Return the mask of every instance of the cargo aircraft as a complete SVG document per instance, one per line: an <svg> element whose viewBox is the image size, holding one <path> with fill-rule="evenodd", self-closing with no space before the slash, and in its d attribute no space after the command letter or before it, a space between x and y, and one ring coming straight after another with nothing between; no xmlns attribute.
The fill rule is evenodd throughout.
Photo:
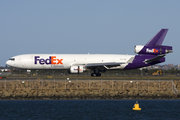
<svg viewBox="0 0 180 120"><path fill-rule="evenodd" d="M136 45L134 51L137 55L132 55L110 54L27 54L15 56L10 58L6 63L7 65L18 68L30 70L34 69L38 70L39 69L66 69L71 73L82 73L87 70L90 70L94 72L90 75L93 76L101 76L101 73L108 71L106 70L119 69L133 69L150 66L156 64L160 63L165 62L165 55L172 52L172 46L166 46L162 45L162 43L167 33L168 29L161 29L152 39L143 46L141 45Z"/></svg>

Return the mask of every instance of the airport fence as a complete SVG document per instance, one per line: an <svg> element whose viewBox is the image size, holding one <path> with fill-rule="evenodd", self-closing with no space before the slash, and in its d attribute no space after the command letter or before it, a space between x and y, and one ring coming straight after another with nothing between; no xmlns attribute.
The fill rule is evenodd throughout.
<svg viewBox="0 0 180 120"><path fill-rule="evenodd" d="M59 80L53 79L55 80L4 80L0 81L0 90L6 89L4 90L17 89L37 89L42 90L46 89L63 90L69 90L86 89L107 90L118 90L122 91L126 90L141 91L161 91L159 90L168 91L173 91L175 95L176 93L177 95L178 91L175 86L173 80Z"/></svg>

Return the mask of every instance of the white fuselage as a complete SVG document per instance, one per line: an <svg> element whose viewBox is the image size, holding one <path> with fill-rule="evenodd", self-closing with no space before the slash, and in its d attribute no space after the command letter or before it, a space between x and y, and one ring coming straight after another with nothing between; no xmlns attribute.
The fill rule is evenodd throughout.
<svg viewBox="0 0 180 120"><path fill-rule="evenodd" d="M128 60L133 57L134 59L134 55L127 55L109 54L26 54L24 55L20 55L12 57L11 59L6 62L7 65L19 68L26 69L69 69L71 66L76 65L81 65L83 66L87 64L105 63L109 63L113 62L118 63L125 63L121 65L114 68L121 69L122 69L128 64L126 64Z"/></svg>

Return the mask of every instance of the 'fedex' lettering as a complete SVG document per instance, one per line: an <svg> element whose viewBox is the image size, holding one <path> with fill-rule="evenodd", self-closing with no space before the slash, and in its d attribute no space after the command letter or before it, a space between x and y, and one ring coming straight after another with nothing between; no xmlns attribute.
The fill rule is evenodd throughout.
<svg viewBox="0 0 180 120"><path fill-rule="evenodd" d="M74 70L79 71L77 70L81 71L83 69L75 69L74 67Z"/></svg>
<svg viewBox="0 0 180 120"><path fill-rule="evenodd" d="M158 53L158 50L154 49L151 49L151 51L148 47L146 50L146 52L151 53Z"/></svg>
<svg viewBox="0 0 180 120"><path fill-rule="evenodd" d="M50 58L46 59L41 58L40 60L40 56L35 56L35 64L39 64L38 63L42 65L45 64L49 65L47 64L54 64L52 65L59 64L63 64L62 61L64 59L56 59L56 56L50 56L48 57Z"/></svg>

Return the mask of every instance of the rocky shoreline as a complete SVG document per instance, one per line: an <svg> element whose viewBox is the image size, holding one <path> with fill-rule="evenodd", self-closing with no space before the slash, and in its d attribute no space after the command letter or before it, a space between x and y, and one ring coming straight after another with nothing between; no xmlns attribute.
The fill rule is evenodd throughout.
<svg viewBox="0 0 180 120"><path fill-rule="evenodd" d="M179 95L178 90L180 90L180 85L179 81L173 81L169 80L165 81L148 81L143 80L139 81L135 80L128 81L116 80L106 80L108 81L99 80L95 81L95 80L91 81L85 80L78 81L76 80L72 81L52 80L47 81L37 80L33 81L29 80L30 81L15 80L17 81L0 81L0 100L30 100L34 99L36 100L51 99L56 100L63 99L61 100L74 99L178 99Z"/></svg>

